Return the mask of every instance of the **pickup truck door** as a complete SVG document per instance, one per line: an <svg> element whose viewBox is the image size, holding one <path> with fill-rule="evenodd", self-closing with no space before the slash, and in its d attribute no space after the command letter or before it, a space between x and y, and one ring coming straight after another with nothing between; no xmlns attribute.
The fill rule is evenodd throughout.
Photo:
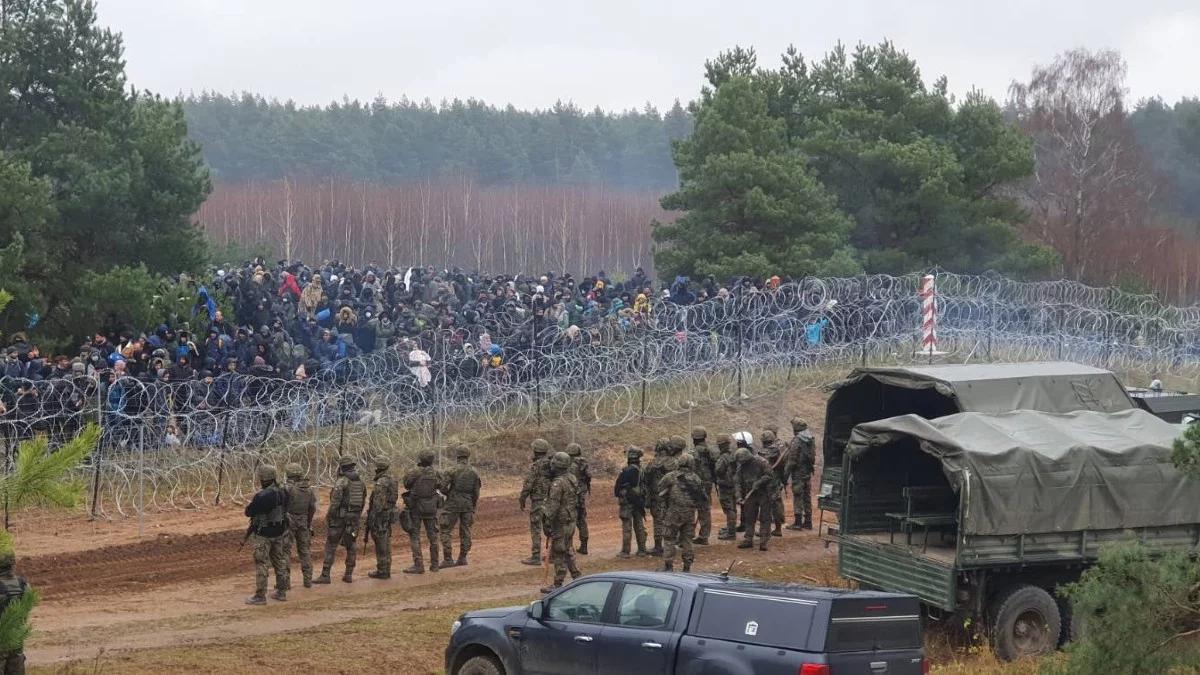
<svg viewBox="0 0 1200 675"><path fill-rule="evenodd" d="M574 584L545 601L544 616L541 620L528 620L521 630L518 645L518 653L522 666L522 672L531 675L596 675L596 659L602 627L600 623L613 585L612 581L594 581Z"/></svg>
<svg viewBox="0 0 1200 675"><path fill-rule="evenodd" d="M630 674L663 675L672 672L678 636L675 627L675 616L679 609L679 590L652 584L626 583L620 588L616 607L615 620L605 625L599 639L597 671L600 675L626 675Z"/></svg>

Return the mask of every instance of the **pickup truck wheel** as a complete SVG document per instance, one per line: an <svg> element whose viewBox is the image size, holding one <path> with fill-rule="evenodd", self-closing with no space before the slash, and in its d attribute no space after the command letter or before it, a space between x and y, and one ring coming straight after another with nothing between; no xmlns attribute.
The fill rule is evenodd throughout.
<svg viewBox="0 0 1200 675"><path fill-rule="evenodd" d="M504 675L504 670L500 663L492 656L480 655L471 658L464 662L457 670L455 675Z"/></svg>
<svg viewBox="0 0 1200 675"><path fill-rule="evenodd" d="M1003 591L994 598L989 606L988 621L990 640L997 657L1005 661L1013 661L1023 658L1048 654L1056 649L1061 634L1062 622L1059 607L1053 597L1045 590L1028 584L1018 584Z"/></svg>

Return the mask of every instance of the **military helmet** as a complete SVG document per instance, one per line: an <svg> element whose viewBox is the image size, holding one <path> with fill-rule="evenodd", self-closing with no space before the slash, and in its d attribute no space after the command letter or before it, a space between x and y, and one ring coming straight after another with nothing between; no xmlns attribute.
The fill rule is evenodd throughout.
<svg viewBox="0 0 1200 675"><path fill-rule="evenodd" d="M550 452L551 448L549 442L542 438L538 438L531 442L531 447L535 455L544 455Z"/></svg>
<svg viewBox="0 0 1200 675"><path fill-rule="evenodd" d="M722 433L717 436L717 443L718 447L724 449L728 449L728 446L732 444L732 439L730 435L726 433Z"/></svg>
<svg viewBox="0 0 1200 675"><path fill-rule="evenodd" d="M436 455L435 451L430 448L426 448L418 453L418 464L425 466L432 465Z"/></svg>
<svg viewBox="0 0 1200 675"><path fill-rule="evenodd" d="M791 425L794 432L798 432L806 430L808 427L807 421L802 418L798 417L793 417L790 422Z"/></svg>
<svg viewBox="0 0 1200 675"><path fill-rule="evenodd" d="M744 447L749 448L753 446L753 435L746 431L740 431L733 434L732 440L736 443L738 447Z"/></svg>
<svg viewBox="0 0 1200 675"><path fill-rule="evenodd" d="M640 459L644 454L641 448L634 446L628 446L625 452L626 459Z"/></svg>
<svg viewBox="0 0 1200 675"><path fill-rule="evenodd" d="M737 463L744 463L750 460L753 456L750 450L746 447L739 447L735 454L735 459Z"/></svg>
<svg viewBox="0 0 1200 675"><path fill-rule="evenodd" d="M557 452L551 457L550 464L551 468L555 470L562 471L568 469L571 464L571 458L566 452Z"/></svg>
<svg viewBox="0 0 1200 675"><path fill-rule="evenodd" d="M457 459L466 459L470 457L470 450L465 444L459 444L454 447L454 454Z"/></svg>
<svg viewBox="0 0 1200 675"><path fill-rule="evenodd" d="M677 465L680 470L693 469L695 465L695 460L692 454L688 453L684 453L679 458Z"/></svg>
<svg viewBox="0 0 1200 675"><path fill-rule="evenodd" d="M337 462L339 469L355 468L356 464L356 460L353 457L347 456L339 457Z"/></svg>
<svg viewBox="0 0 1200 675"><path fill-rule="evenodd" d="M666 452L669 444L669 438L665 437L660 437L655 443L654 450L656 454Z"/></svg>
<svg viewBox="0 0 1200 675"><path fill-rule="evenodd" d="M277 479L277 473L275 467L268 465L263 465L258 468L258 477L261 482L274 481Z"/></svg>
<svg viewBox="0 0 1200 675"><path fill-rule="evenodd" d="M691 435L694 440L702 440L707 438L707 432L705 428L697 426L691 430Z"/></svg>
<svg viewBox="0 0 1200 675"><path fill-rule="evenodd" d="M770 429L766 429L762 435L762 440L764 444L770 444L776 442L776 433Z"/></svg>
<svg viewBox="0 0 1200 675"><path fill-rule="evenodd" d="M764 425L764 430L768 430L778 435L779 428L777 423L770 422Z"/></svg>
<svg viewBox="0 0 1200 675"><path fill-rule="evenodd" d="M576 443L571 443L566 446L565 450L568 455L572 457L578 457L582 455L582 448L580 444Z"/></svg>
<svg viewBox="0 0 1200 675"><path fill-rule="evenodd" d="M376 470L386 470L390 468L390 458L385 456L380 456L375 458L374 462Z"/></svg>
<svg viewBox="0 0 1200 675"><path fill-rule="evenodd" d="M667 448L671 455L676 455L683 451L686 447L686 440L680 436L671 436L668 441Z"/></svg>
<svg viewBox="0 0 1200 675"><path fill-rule="evenodd" d="M303 477L303 469L299 463L288 463L285 468L285 475L290 479Z"/></svg>

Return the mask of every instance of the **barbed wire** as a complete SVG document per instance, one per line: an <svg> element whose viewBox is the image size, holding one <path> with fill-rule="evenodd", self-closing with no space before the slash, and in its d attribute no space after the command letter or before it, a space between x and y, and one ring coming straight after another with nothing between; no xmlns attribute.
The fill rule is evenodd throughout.
<svg viewBox="0 0 1200 675"><path fill-rule="evenodd" d="M40 432L61 443L90 421L103 428L100 446L77 476L89 485L89 510L97 517L125 516L146 511L204 508L223 501L243 502L254 492L253 472L259 464L300 463L318 486L332 482L337 453L364 459L388 454L400 467L412 462L418 448L441 444L450 425L480 435L541 425L564 425L574 430L619 425L639 418L666 419L703 406L755 399L788 389L818 386L856 364L902 364L929 358L916 352L920 316L919 275L800 280L771 291L749 291L685 307L659 301L648 314L620 314L598 319L581 331L564 330L538 316L501 314L491 325L466 334L434 333L427 366L414 366L409 353L395 347L338 363L307 381L293 381L229 373L211 379L172 383L123 378L106 384L94 377L38 381L0 380L8 409L0 419L0 433L9 467L18 442ZM937 274L939 358L955 362L1072 360L1126 373L1193 378L1200 375L1200 308L1163 305L1153 298L1069 282L1019 282L992 275L968 276ZM478 358L487 339L508 346L503 367L480 369Z"/></svg>

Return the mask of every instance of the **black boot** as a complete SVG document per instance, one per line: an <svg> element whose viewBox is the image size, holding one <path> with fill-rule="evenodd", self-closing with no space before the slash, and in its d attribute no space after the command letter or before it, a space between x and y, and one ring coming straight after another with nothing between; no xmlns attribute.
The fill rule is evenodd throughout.
<svg viewBox="0 0 1200 675"><path fill-rule="evenodd" d="M738 525L736 529L736 533L741 533L745 532L745 526L743 525Z"/></svg>
<svg viewBox="0 0 1200 675"><path fill-rule="evenodd" d="M673 562L669 561L663 563L663 565L660 571L667 572L673 571Z"/></svg>
<svg viewBox="0 0 1200 675"><path fill-rule="evenodd" d="M327 567L324 567L319 577L318 577L311 582L314 584L330 584L331 582L330 574L331 570Z"/></svg>
<svg viewBox="0 0 1200 675"><path fill-rule="evenodd" d="M468 566L467 555L464 553L460 553L459 557L458 557L456 562L456 566Z"/></svg>
<svg viewBox="0 0 1200 675"><path fill-rule="evenodd" d="M351 570L347 570L344 575L342 579L343 583L353 583L353 574Z"/></svg>
<svg viewBox="0 0 1200 675"><path fill-rule="evenodd" d="M580 544L576 552L581 555L588 555L588 550L587 545L588 539L581 539Z"/></svg>
<svg viewBox="0 0 1200 675"><path fill-rule="evenodd" d="M422 563L414 563L414 565L410 567L403 570L403 573L408 574L423 574L425 570Z"/></svg>
<svg viewBox="0 0 1200 675"><path fill-rule="evenodd" d="M693 539L693 544L705 546L709 545L708 539L703 537L697 537Z"/></svg>
<svg viewBox="0 0 1200 675"><path fill-rule="evenodd" d="M455 567L456 563L450 558L446 558L439 564L439 568L448 568Z"/></svg>
<svg viewBox="0 0 1200 675"><path fill-rule="evenodd" d="M692 567L692 562L690 561L684 561L683 564L682 571L686 573L686 572L690 572Z"/></svg>
<svg viewBox="0 0 1200 675"><path fill-rule="evenodd" d="M781 530L781 525L776 525L774 529L771 534L771 536L778 537L784 536Z"/></svg>
<svg viewBox="0 0 1200 675"><path fill-rule="evenodd" d="M806 530L812 530L813 526L811 516L809 516L804 518L801 527Z"/></svg>
<svg viewBox="0 0 1200 675"><path fill-rule="evenodd" d="M796 517L792 525L786 527L791 530L796 530L796 531L804 529L801 519L798 517Z"/></svg>
<svg viewBox="0 0 1200 675"><path fill-rule="evenodd" d="M533 554L529 558L520 560L521 564L532 566L541 566L541 558L539 554Z"/></svg>
<svg viewBox="0 0 1200 675"><path fill-rule="evenodd" d="M738 549L753 549L753 543L752 539L747 538L742 540L737 546Z"/></svg>
<svg viewBox="0 0 1200 675"><path fill-rule="evenodd" d="M550 593L554 591L562 586L562 581L556 581L550 586L544 587L540 589L541 594L546 594Z"/></svg>
<svg viewBox="0 0 1200 675"><path fill-rule="evenodd" d="M654 539L654 546L650 552L649 555L656 557L661 557L663 553L662 542L662 537L657 535Z"/></svg>

